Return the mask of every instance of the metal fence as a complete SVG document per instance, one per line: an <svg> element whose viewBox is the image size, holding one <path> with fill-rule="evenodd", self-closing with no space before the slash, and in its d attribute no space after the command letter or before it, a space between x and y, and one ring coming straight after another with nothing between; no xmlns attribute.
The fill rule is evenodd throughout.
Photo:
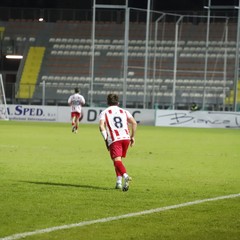
<svg viewBox="0 0 240 240"><path fill-rule="evenodd" d="M226 106L233 104L234 74L235 70L234 65L236 58L237 23L232 19L218 16L212 17L208 16L169 14L169 13L150 11L150 21L141 23L129 20L133 16L140 15L144 15L147 20L147 10L139 9L126 8L126 20L116 30L112 27L112 41L115 38L116 45L107 53L109 62L114 62L118 61L119 68L119 72L114 76L120 79L119 89L114 90L122 95L123 105L127 104L129 100L135 98L139 106L146 108L162 107L173 108L186 107L190 105L194 102L200 105L204 109L226 109ZM95 21L93 24L94 33L92 43L94 43L102 30L98 27L99 23ZM93 68L92 73L92 89L94 89L95 69ZM100 63L96 61L94 67L101 68ZM91 49L95 49L95 44L93 44ZM117 66L112 64L112 68ZM92 54L94 60L94 54Z"/></svg>
<svg viewBox="0 0 240 240"><path fill-rule="evenodd" d="M87 11L81 14L75 11L75 18L66 10L62 11L62 18L55 14L57 23L45 23L41 27L41 31L48 34L42 38L41 34L27 38L21 33L13 33L6 36L21 44L26 55L29 46L41 44L47 48L36 86L26 85L30 93L35 87L35 93L33 99L21 99L16 97L22 82L20 82L24 59L20 66L16 83L6 82L8 101L16 103L25 102L31 104L65 104L75 85L79 86L86 98L89 105L100 105L105 103L106 95L111 92L119 93L123 105L130 107L149 108L187 108L194 102L206 109L222 110L227 109L232 109L233 103L234 77L236 55L237 23L236 17L213 15L209 19L207 15L187 15L150 11L148 25L146 20L148 16L147 10L141 9L127 8L127 19L124 10L96 10L96 21L92 23L92 13ZM41 13L27 10L26 13L33 14L34 19ZM50 61L57 66L49 70L50 64L46 61ZM21 16L26 16L24 11ZM43 13L48 15L47 10ZM81 31L86 28L86 32Z"/></svg>

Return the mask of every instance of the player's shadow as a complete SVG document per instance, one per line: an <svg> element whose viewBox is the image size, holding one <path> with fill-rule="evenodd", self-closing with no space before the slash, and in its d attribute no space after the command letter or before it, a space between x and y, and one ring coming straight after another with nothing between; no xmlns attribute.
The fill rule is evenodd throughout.
<svg viewBox="0 0 240 240"><path fill-rule="evenodd" d="M83 188L87 189L104 190L112 190L113 188L102 187L96 186L87 185L75 184L59 183L48 182L44 182L28 181L18 181L21 182L32 184L41 185L47 185L63 187L70 187Z"/></svg>

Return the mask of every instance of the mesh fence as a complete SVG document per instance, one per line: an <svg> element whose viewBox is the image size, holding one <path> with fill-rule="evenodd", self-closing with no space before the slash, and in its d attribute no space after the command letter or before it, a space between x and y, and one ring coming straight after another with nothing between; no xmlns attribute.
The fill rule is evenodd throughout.
<svg viewBox="0 0 240 240"><path fill-rule="evenodd" d="M234 75L235 69L237 27L236 18L223 17L217 16L208 18L202 15L184 15L150 11L149 25L146 24L147 10L129 8L129 21L125 22L125 11L96 11L94 52L92 41L92 21L63 21L55 23L44 23L41 27L41 34L34 36L29 32L29 37L20 36L19 30L34 29L33 24L39 27L38 23L18 22L18 37L26 52L26 45L45 45L46 50L34 95L32 102L55 104L66 103L66 99L72 92L76 85L80 88L88 103L94 106L100 106L106 103L106 94L114 92L119 93L122 103L125 99L127 107L168 108L186 109L194 102L201 106L205 105L207 109L221 110L227 107L231 108L233 101ZM15 88L15 97L22 86L18 81ZM28 85L23 88L28 88L31 93L32 86ZM14 25L10 21L12 32ZM21 77L19 73L19 82Z"/></svg>
<svg viewBox="0 0 240 240"><path fill-rule="evenodd" d="M150 25L146 25L147 11L139 9L130 9L129 17L130 21L127 25L123 22L111 23L96 22L95 31L95 40L108 41L108 46L96 44L96 48L100 49L106 47L104 54L95 59L95 64L93 84L93 89L98 89L98 84L97 80L101 80L104 85L101 93L105 95L110 92L114 91L125 97L128 106L132 106L152 108L156 107L161 108L185 108L194 102L200 105L204 105L208 108L222 109L232 104L233 100L234 72L234 66L236 51L236 43L237 23L224 17L211 17L209 20L206 16L182 15L170 14L159 12L151 12L150 17ZM126 46L125 35L125 27L129 28L128 35L128 43ZM124 79L124 64L127 64L127 79ZM125 58L127 49L127 62ZM138 19L134 18L138 15Z"/></svg>

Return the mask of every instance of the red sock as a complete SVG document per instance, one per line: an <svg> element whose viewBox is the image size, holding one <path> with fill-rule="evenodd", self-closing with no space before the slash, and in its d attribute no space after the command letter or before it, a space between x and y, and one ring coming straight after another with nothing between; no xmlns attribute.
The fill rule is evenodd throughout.
<svg viewBox="0 0 240 240"><path fill-rule="evenodd" d="M116 166L115 166L115 172L116 172L116 175L118 177L118 176L123 176L121 174L119 171ZM115 165L115 164L114 164Z"/></svg>
<svg viewBox="0 0 240 240"><path fill-rule="evenodd" d="M122 162L120 161L114 161L114 163L116 174L120 174L116 176L122 176L125 172L126 174L126 170Z"/></svg>

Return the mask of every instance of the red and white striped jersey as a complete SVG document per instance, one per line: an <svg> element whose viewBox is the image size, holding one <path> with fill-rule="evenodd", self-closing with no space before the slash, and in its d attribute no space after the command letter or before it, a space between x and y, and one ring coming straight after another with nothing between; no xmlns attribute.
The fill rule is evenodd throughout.
<svg viewBox="0 0 240 240"><path fill-rule="evenodd" d="M106 109L100 113L99 120L103 120L105 123L105 125L107 133L107 137L108 145L116 141L130 139L130 135L128 125L128 119L133 117L130 113L130 112L121 108L117 106L111 106Z"/></svg>
<svg viewBox="0 0 240 240"><path fill-rule="evenodd" d="M77 93L76 93L72 95L71 95L68 100L68 103L71 107L71 112L77 112L81 113L82 105L86 104L85 103L85 100L83 96Z"/></svg>

